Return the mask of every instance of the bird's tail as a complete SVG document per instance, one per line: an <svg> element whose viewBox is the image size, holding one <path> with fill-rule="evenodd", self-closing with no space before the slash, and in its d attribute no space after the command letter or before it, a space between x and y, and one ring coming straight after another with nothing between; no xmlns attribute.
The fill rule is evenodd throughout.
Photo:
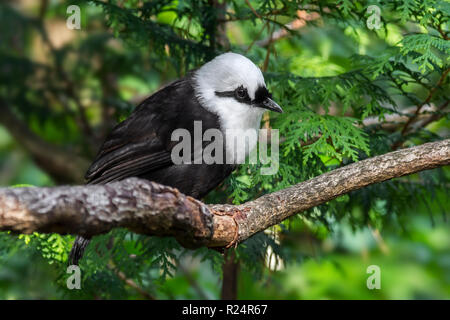
<svg viewBox="0 0 450 320"><path fill-rule="evenodd" d="M69 265L78 265L79 261L83 256L85 250L91 239L87 239L80 236L77 236L75 240L71 250L69 254Z"/></svg>

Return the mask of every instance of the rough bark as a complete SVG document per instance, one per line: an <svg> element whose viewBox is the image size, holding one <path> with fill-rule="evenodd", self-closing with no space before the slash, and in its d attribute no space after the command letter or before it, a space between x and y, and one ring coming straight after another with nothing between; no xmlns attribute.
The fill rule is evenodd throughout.
<svg viewBox="0 0 450 320"><path fill-rule="evenodd" d="M261 197L238 206L228 205L208 205L180 193L175 189L144 180L133 178L105 185L67 186L48 188L0 188L0 230L9 230L20 233L45 232L69 233L90 236L107 232L113 228L124 227L138 233L162 236L175 236L181 244L187 247L207 246L212 247L222 247L241 242L258 232L278 223L295 214L331 200L346 193L369 185L421 171L450 164L450 139L447 139L389 153L357 162L335 170L282 190Z"/></svg>
<svg viewBox="0 0 450 320"><path fill-rule="evenodd" d="M30 233L34 231L46 233L50 232L78 234L87 237L107 232L113 228L120 227L125 227L138 233L166 236L174 236L183 244L187 246L197 246L211 238L213 228L212 223L212 216L207 206L193 198L185 196L175 189L145 180L134 178L130 178L125 180L104 185L70 186L47 188L28 187L24 188L0 188L0 230L9 230L20 233Z"/></svg>

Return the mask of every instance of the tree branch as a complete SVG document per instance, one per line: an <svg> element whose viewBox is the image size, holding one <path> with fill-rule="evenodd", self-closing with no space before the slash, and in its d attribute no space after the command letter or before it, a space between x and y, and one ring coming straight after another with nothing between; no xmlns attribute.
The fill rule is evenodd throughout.
<svg viewBox="0 0 450 320"><path fill-rule="evenodd" d="M162 236L174 236L184 247L196 247L200 246L221 247L241 242L253 235L294 215L347 193L375 183L450 164L450 139L396 151L357 162L321 175L306 181L237 206L231 205L208 205L182 194L175 189L137 178L132 178L104 185L66 186L47 188L0 188L0 230L8 230L19 233L44 232L68 233L91 236L107 232L113 228L124 227L138 233Z"/></svg>
<svg viewBox="0 0 450 320"><path fill-rule="evenodd" d="M281 28L279 29L267 38L262 40L257 41L256 44L261 47L266 47L272 43L287 37L292 34L288 30L294 31L302 28L306 26L308 22L316 20L320 18L319 14L315 12L309 13L304 10L297 10L297 16L298 18L294 20L287 24L286 24L285 28Z"/></svg>
<svg viewBox="0 0 450 320"><path fill-rule="evenodd" d="M409 128L411 124L415 121L420 114L422 107L430 103L433 96L436 92L441 87L450 71L450 68L448 68L444 70L435 86L432 87L429 91L429 93L426 99L420 104L417 107L415 114L411 117L408 120L405 124L401 132L401 138L392 146L392 150L396 150L397 149L401 146L403 145L404 141L403 137L406 136L409 131Z"/></svg>

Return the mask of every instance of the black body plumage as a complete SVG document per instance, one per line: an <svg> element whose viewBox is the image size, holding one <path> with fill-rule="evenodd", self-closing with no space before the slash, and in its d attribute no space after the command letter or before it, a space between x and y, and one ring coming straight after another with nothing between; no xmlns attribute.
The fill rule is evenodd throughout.
<svg viewBox="0 0 450 320"><path fill-rule="evenodd" d="M177 188L187 195L197 198L201 198L223 181L232 171L235 166L222 164L213 165L201 164L189 164L175 165L171 159L171 150L179 141L171 141L172 132L176 129L185 129L192 133L194 129L194 121L201 121L202 127L202 134L210 128L221 129L218 117L201 106L195 94L191 77L187 77L176 81L163 88L142 102L127 119L117 125L109 135L101 147L96 158L86 173L86 178L90 184L97 184L120 180L129 177L139 177ZM194 139L193 134L191 138L192 144Z"/></svg>
<svg viewBox="0 0 450 320"><path fill-rule="evenodd" d="M104 184L109 182L122 180L129 177L139 177L179 189L184 194L200 199L221 183L234 169L236 165L224 164L185 164L175 165L171 159L171 150L179 142L171 140L172 131L179 128L186 129L190 132L194 132L194 121L201 121L203 132L212 128L221 129L218 117L201 106L195 94L193 80L189 75L168 85L152 95L141 103L126 120L116 125L106 139L85 176L89 184ZM69 257L69 264L77 264L90 240L77 237Z"/></svg>
<svg viewBox="0 0 450 320"><path fill-rule="evenodd" d="M218 186L257 145L256 139L251 139L251 133L257 135L263 113L268 110L282 113L281 107L274 101L266 87L261 70L250 59L238 54L227 52L216 57L185 77L166 86L142 102L125 121L118 124L108 136L86 174L87 184L103 184L131 177L138 177L176 188L185 194L197 198L201 198ZM69 263L77 264L90 240L78 236L71 251ZM248 139L245 132L250 132ZM190 143L184 140L190 138Z"/></svg>

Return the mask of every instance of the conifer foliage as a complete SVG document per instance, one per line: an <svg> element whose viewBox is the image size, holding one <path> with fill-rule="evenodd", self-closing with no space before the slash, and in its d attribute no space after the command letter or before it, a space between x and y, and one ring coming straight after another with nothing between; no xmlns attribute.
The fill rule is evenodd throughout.
<svg viewBox="0 0 450 320"><path fill-rule="evenodd" d="M81 10L81 30L66 30L67 10L72 1L36 1L35 7L24 9L13 1L0 4L0 123L25 150L49 178L36 184L83 183L68 171L82 172L113 125L127 116L138 102L162 85L227 50L244 54L262 68L269 90L285 112L264 117L262 126L280 130L279 171L273 175L260 175L261 164L241 166L231 177L204 199L205 202L238 204L266 193L276 191L347 164L404 147L426 143L448 137L450 49L449 30L450 3L443 0L370 1L180 0L94 0L77 2ZM37 255L51 266L60 296L71 298L116 298L145 297L176 298L177 291L170 286L179 273L192 285L192 276L186 266L191 259L207 265L208 273L221 275L224 261L222 252L206 249L190 250L182 248L174 239L142 236L120 229L95 238L81 261L83 290L68 291L65 286L67 256L74 236L36 234L16 236L0 232L0 264L7 265L15 252L26 252L30 259ZM438 219L434 212L445 212L445 196L448 192L448 168L441 168L365 188L305 212L249 239L235 249L235 258L241 269L264 281L279 264L299 263L305 256L291 247L300 224L321 239L333 234L335 227L344 221L356 230L369 226L378 230L408 228L408 213L420 204L427 208L432 222ZM49 154L38 150L61 150L52 154L58 161L49 169ZM58 28L70 39L57 44ZM376 5L380 10L379 17L367 9ZM200 289L192 297L207 298ZM124 278L134 283L138 290L129 285ZM22 125L28 130L14 130ZM375 21L374 28L368 21Z"/></svg>

